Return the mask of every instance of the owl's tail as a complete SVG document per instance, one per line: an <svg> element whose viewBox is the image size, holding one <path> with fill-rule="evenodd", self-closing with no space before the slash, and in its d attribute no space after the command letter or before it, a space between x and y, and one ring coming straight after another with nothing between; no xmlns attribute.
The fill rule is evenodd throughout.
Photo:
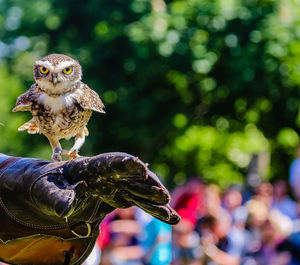
<svg viewBox="0 0 300 265"><path fill-rule="evenodd" d="M31 120L25 123L18 128L18 131L23 131L28 130L26 131L30 134L33 134L40 133L39 127L37 125L34 119L31 119Z"/></svg>

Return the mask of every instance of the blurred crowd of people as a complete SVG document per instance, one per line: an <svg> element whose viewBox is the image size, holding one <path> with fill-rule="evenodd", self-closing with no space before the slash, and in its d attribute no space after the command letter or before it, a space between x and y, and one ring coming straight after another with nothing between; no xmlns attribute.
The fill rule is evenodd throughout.
<svg viewBox="0 0 300 265"><path fill-rule="evenodd" d="M254 190L246 189L242 186L232 186L222 192L216 185L205 185L196 179L192 179L175 191L173 196L175 203L175 207L182 217L182 221L173 229L173 259L172 264L176 265L183 264L203 265L207 264L236 265L293 265L300 264L300 205L288 195L288 184L280 179L273 184L266 182L260 184Z"/></svg>
<svg viewBox="0 0 300 265"><path fill-rule="evenodd" d="M288 185L285 181L279 180L273 183L263 182L254 189L247 189L243 186L232 186L223 191L215 185L205 185L198 179L190 179L183 185L177 188L173 193L172 203L182 218L180 223L172 227L163 223L134 207L127 209L119 209L112 213L102 224L102 232L97 243L97 247L85 264L90 265L100 264L107 265L139 265L143 264L160 265L183 265L187 264L192 265L293 265L300 264L300 204L289 195Z"/></svg>

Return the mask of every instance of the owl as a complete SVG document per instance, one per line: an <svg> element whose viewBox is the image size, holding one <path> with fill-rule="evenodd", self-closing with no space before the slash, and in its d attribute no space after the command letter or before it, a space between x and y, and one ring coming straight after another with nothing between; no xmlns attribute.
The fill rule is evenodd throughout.
<svg viewBox="0 0 300 265"><path fill-rule="evenodd" d="M27 130L28 133L33 134L39 133L45 135L49 141L53 152L51 157L53 161L62 161L61 155L68 156L70 159L78 156L79 150L85 141L85 137L89 134L88 130L86 126L91 116L93 111L104 113L104 106L98 94L81 81L82 75L82 70L80 64L75 60L63 54L51 54L35 62L34 67L34 76L35 82L27 92L18 97L16 104L12 111L31 111L33 118L18 128L19 131ZM68 151L62 149L59 141L62 139L69 139L75 137L74 146Z"/></svg>

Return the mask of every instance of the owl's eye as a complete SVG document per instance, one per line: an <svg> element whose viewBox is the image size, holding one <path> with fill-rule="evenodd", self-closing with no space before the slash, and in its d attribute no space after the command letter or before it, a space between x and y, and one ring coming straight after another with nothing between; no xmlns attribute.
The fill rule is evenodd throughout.
<svg viewBox="0 0 300 265"><path fill-rule="evenodd" d="M63 71L63 73L67 74L71 74L73 69L72 67L66 67Z"/></svg>
<svg viewBox="0 0 300 265"><path fill-rule="evenodd" d="M40 72L43 74L47 74L49 71L46 67L42 66L40 68Z"/></svg>

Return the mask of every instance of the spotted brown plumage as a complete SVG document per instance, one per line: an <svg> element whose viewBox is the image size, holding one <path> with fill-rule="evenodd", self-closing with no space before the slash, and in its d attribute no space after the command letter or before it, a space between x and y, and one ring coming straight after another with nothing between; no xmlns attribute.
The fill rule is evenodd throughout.
<svg viewBox="0 0 300 265"><path fill-rule="evenodd" d="M71 157L76 157L80 148L83 144L88 133L86 125L90 118L93 111L104 113L104 106L98 94L81 81L81 67L77 61L65 55L57 54L53 54L47 56L42 59L35 62L34 69L34 76L36 83L31 86L29 90L18 98L13 111L30 111L33 117L31 120L19 127L19 131L27 130L30 134L39 133L44 134L48 139L53 149L52 160L57 161L61 161L61 154ZM60 145L59 139L69 139L75 136L75 142L70 151L63 150Z"/></svg>

